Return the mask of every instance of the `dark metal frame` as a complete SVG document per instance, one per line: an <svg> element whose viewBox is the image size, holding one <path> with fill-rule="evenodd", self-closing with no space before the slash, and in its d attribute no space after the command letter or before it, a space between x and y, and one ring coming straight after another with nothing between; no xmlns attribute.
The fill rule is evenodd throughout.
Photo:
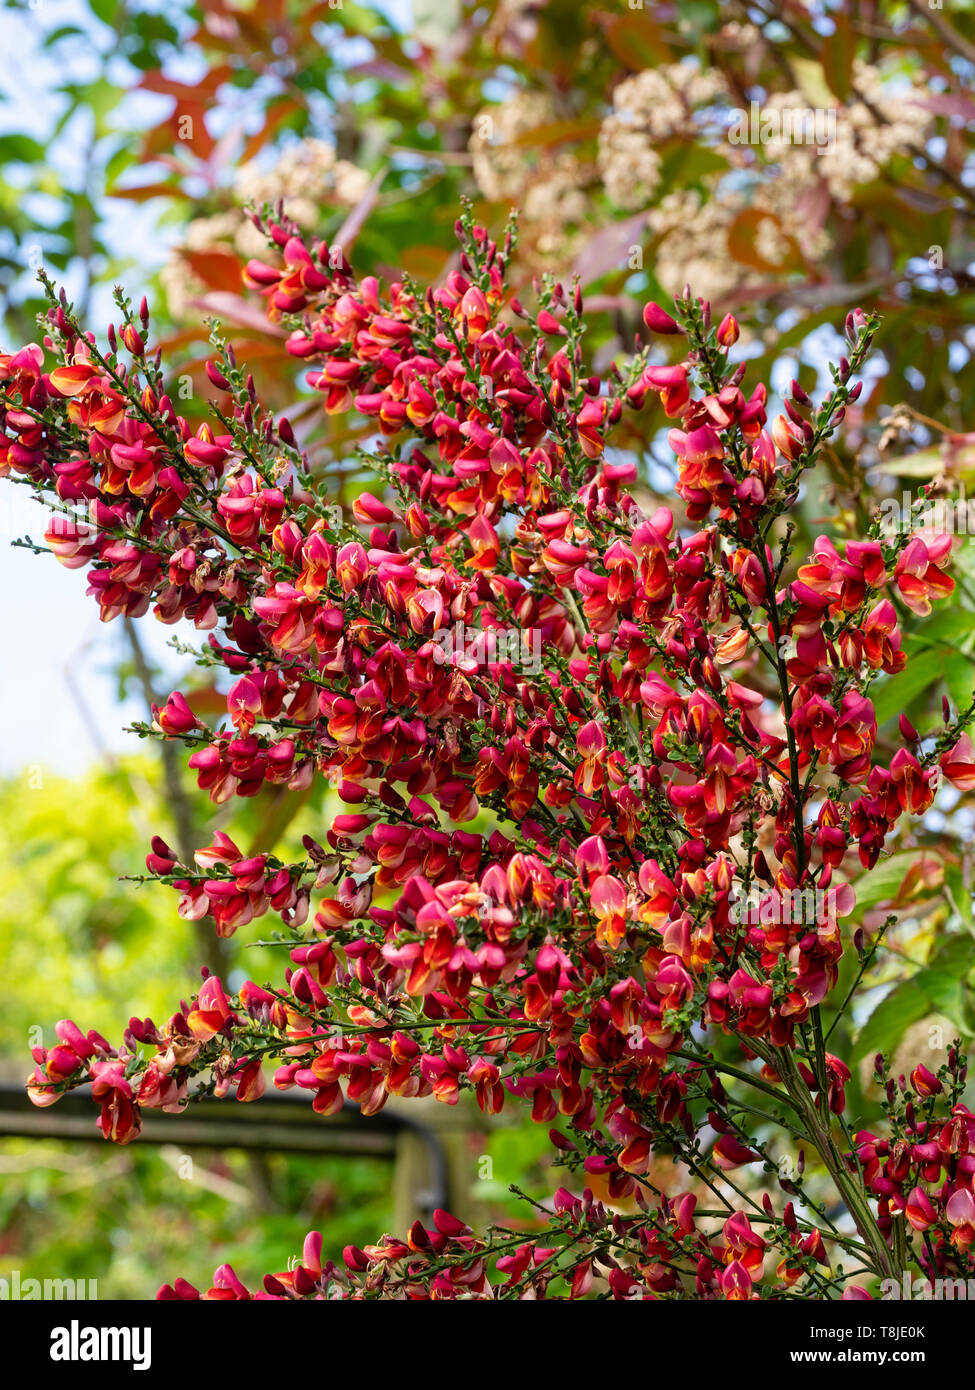
<svg viewBox="0 0 975 1390"><path fill-rule="evenodd" d="M378 1158L395 1163L404 1139L413 1137L422 1143L428 1155L429 1181L415 1195L418 1214L429 1217L436 1207L451 1209L450 1170L442 1139L434 1130L387 1111L364 1117L356 1106L347 1102L340 1112L327 1117L314 1113L309 1100L295 1094L271 1092L252 1105L209 1097L191 1102L183 1112L174 1115L143 1109L143 1127L138 1142L189 1148L237 1149L247 1152L271 1152ZM88 1086L81 1087L61 1097L53 1107L34 1107L22 1086L0 1083L0 1136L101 1143L105 1142L95 1124L94 1103Z"/></svg>

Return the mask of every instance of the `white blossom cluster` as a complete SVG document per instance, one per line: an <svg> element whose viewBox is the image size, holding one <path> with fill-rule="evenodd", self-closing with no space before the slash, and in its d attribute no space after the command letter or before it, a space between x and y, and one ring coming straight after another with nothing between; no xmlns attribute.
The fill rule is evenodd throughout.
<svg viewBox="0 0 975 1390"><path fill-rule="evenodd" d="M614 90L612 111L603 120L599 138L599 168L609 200L618 207L635 210L645 207L657 188L661 172L658 147L677 136L694 137L708 108L718 102L727 103L728 93L723 76L715 70L703 71L695 64L679 63L646 70L622 81Z"/></svg>
<svg viewBox="0 0 975 1390"><path fill-rule="evenodd" d="M191 221L185 229L181 247L175 248L159 275L173 318L183 318L190 310L191 301L207 291L202 282L194 275L181 251L231 250L245 258L268 256L267 241L246 215L244 209L283 200L286 214L305 230L312 231L321 220L323 208L331 205L356 206L369 183L369 172L346 160L336 159L333 144L319 139L304 139L286 148L275 165L266 169L254 159L239 168L232 187L233 208Z"/></svg>
<svg viewBox="0 0 975 1390"><path fill-rule="evenodd" d="M474 177L482 196L493 202L510 202L518 206L527 240L541 257L564 257L572 253L573 231L593 212L588 189L597 175L594 166L564 147L518 143L521 137L558 122L559 116L550 97L540 92L515 92L503 102L485 108L476 115L469 144Z"/></svg>

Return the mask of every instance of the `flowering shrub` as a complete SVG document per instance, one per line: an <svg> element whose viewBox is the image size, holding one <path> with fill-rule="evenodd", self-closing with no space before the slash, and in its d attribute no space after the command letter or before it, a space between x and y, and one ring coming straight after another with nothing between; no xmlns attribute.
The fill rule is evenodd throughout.
<svg viewBox="0 0 975 1390"><path fill-rule="evenodd" d="M355 411L374 422L381 496L363 492L347 515L312 472L288 422L263 410L252 379L217 337L209 368L218 426L191 431L166 394L159 356L147 356L148 312L117 295L122 320L101 348L52 288L44 342L0 359L4 428L0 472L28 483L55 509L46 543L68 568L84 568L103 617L187 618L209 635L200 658L229 672L226 723L213 730L174 692L144 732L185 742L201 788L216 802L327 778L347 807L295 864L243 852L222 832L187 865L158 837L147 859L149 874L175 888L183 917L210 918L221 937L267 912L280 918L291 964L273 983L246 982L233 996L213 974L163 1025L132 1017L119 1046L63 1021L54 1048L37 1048L29 1093L39 1106L89 1082L103 1136L122 1145L137 1137L145 1107L179 1112L194 1093L257 1101L271 1060L278 1089L301 1088L322 1116L352 1100L371 1115L392 1095L455 1103L466 1090L489 1115L522 1103L550 1137L580 1196L559 1188L543 1235L473 1231L449 1214L330 1262L313 1232L295 1269L266 1276L260 1297L654 1297L720 1299L859 1295L867 1277L966 1272L975 1231L975 1116L962 1103L965 1061L954 1047L944 1068L891 1079L877 1057L890 1125L883 1135L853 1132L844 1107L849 1067L830 1051L821 1013L846 954L859 955L861 974L881 942L840 926L900 818L924 813L941 778L975 788L967 709L923 737L902 717L901 746L886 767L876 764L871 681L904 665L898 614L925 614L952 591L949 537L910 531L794 554L787 514L851 401L877 322L859 310L846 317L847 349L819 406L797 386L768 429L766 388L727 360L739 328L685 291L671 313L648 303L646 327L687 341L684 361L661 368L645 348L601 379L584 367L581 294L544 280L533 313L505 295L512 234L501 249L464 215L459 266L437 290L356 278L341 252L268 223L282 267L251 260L245 270L330 413ZM636 465L611 451L613 426L655 392L664 404L686 522L638 506ZM441 641L458 623L466 633L527 635L541 660L520 664L519 645ZM768 1122L800 1145L800 1162L784 1174L769 1152ZM205 1297L252 1297L228 1266ZM803 1181L807 1151L829 1175L825 1200ZM669 1156L680 1188L664 1192L657 1168ZM200 1297L179 1278L160 1297Z"/></svg>

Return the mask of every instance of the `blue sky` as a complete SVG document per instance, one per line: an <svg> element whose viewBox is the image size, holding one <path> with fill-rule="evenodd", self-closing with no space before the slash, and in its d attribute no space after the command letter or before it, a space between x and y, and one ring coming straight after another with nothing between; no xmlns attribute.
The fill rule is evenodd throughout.
<svg viewBox="0 0 975 1390"><path fill-rule="evenodd" d="M10 539L27 531L38 539L46 526L46 512L30 499L27 490L7 485L0 499L0 581L4 660L0 670L0 775L40 766L53 772L78 773L100 755L99 747L120 749L136 741L121 734L121 725L141 716L144 708L135 700L120 709L111 668L121 649L121 625L101 624L96 603L86 596L83 572L68 572L50 555L38 556L10 546ZM84 8L73 0L42 0L43 9L29 15L0 10L0 43L5 53L18 52L20 61L0 74L0 130L32 129L45 140L61 113L48 88L58 75L35 41L39 30L84 20ZM156 264L166 255L163 240L152 236L147 217L132 228L132 210L125 210L126 224L109 204L112 243L123 253L134 240L145 249L147 263ZM165 657L167 634L158 623L144 623L146 646ZM72 157L71 137L51 144L50 163L55 170ZM31 88L23 87L19 74L32 73Z"/></svg>
<svg viewBox="0 0 975 1390"><path fill-rule="evenodd" d="M120 622L101 624L94 600L86 597L84 571L67 571L50 555L37 556L8 542L27 531L38 540L46 527L46 513L30 499L26 489L7 486L0 495L0 616L4 637L0 684L0 776L40 767L54 773L77 774L108 751L137 750L138 740L121 732L124 725L146 714L140 698L118 703L113 667L127 650ZM0 71L0 131L32 129L45 140L60 112L48 89L59 75L48 57L37 46L37 35L66 23L88 23L86 8L76 0L38 0L39 8L29 15L0 9L0 49L18 55L18 62ZM167 238L153 227L150 213L141 214L129 204L106 203L108 244L121 256L138 247L139 263L150 269L165 260ZM167 694L184 663L167 648L173 632L148 616L139 624L143 643L152 660L169 674L161 683ZM51 143L49 162L55 170L69 167L73 152L70 136ZM387 0L380 8L403 24L409 21L410 0ZM106 290L92 310L93 325L108 319L112 309ZM126 288L136 298L142 289L130 273ZM24 71L32 74L29 89L20 80Z"/></svg>

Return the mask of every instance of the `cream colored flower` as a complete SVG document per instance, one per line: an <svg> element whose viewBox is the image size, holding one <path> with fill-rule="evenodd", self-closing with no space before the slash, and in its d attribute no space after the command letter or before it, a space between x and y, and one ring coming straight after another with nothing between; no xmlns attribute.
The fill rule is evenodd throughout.
<svg viewBox="0 0 975 1390"><path fill-rule="evenodd" d="M580 159L571 149L518 144L519 138L559 119L550 98L542 93L516 93L503 102L482 109L474 119L469 146L474 176L482 195L490 201L511 202L520 208L524 247L533 247L540 267L550 261L572 259L579 241L574 231L589 218L591 207L588 189L597 174L591 164Z"/></svg>
<svg viewBox="0 0 975 1390"><path fill-rule="evenodd" d="M721 73L699 68L696 63L677 63L643 71L619 83L613 94L613 110L603 121L599 137L599 168L608 197L616 206L630 210L646 207L659 185L660 161L657 147L678 135L693 136L697 131L698 113L729 95Z"/></svg>

